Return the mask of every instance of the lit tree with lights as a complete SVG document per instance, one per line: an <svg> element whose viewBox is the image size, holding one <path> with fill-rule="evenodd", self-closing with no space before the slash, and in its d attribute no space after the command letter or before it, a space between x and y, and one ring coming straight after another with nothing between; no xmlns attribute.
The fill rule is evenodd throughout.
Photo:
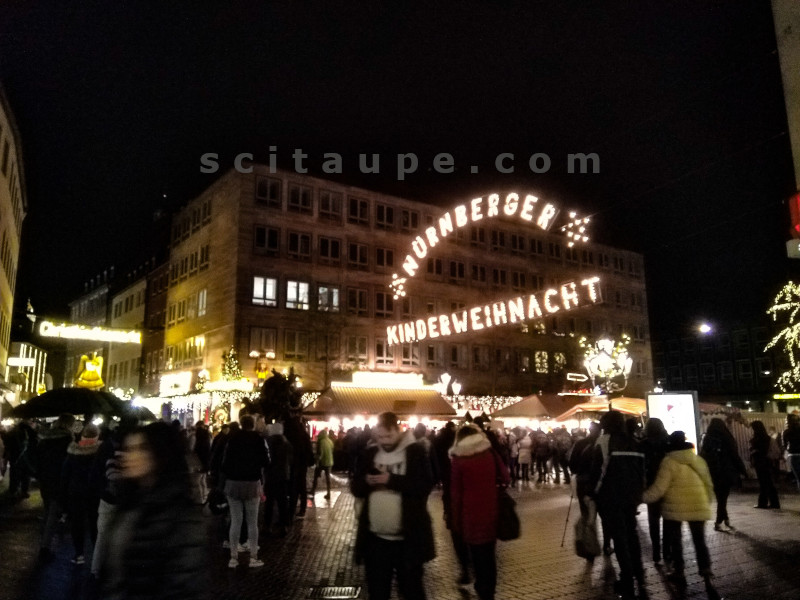
<svg viewBox="0 0 800 600"><path fill-rule="evenodd" d="M223 356L222 379L226 381L234 381L242 379L242 372L235 348L232 345L228 352L224 353Z"/></svg>
<svg viewBox="0 0 800 600"><path fill-rule="evenodd" d="M781 321L785 326L769 343L765 348L765 352L781 344L784 353L789 357L790 369L782 373L776 382L776 386L783 391L794 391L800 383L800 361L798 357L800 350L800 321L798 317L800 310L800 286L790 280L776 296L771 307L767 310L767 314L771 315L775 322Z"/></svg>

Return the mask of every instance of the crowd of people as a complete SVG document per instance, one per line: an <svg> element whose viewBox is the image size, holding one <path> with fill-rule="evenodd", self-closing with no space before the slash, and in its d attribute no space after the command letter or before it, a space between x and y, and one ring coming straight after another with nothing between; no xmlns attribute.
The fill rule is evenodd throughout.
<svg viewBox="0 0 800 600"><path fill-rule="evenodd" d="M404 431L395 413L380 414L376 427L334 432L323 429L314 441L300 415L269 424L259 414L246 414L213 434L202 421L185 430L179 422L142 425L125 418L112 429L62 415L46 429L30 419L3 433L2 475L9 471L9 497L27 498L33 476L37 480L44 506L39 558L52 561L55 532L64 521L70 528L73 564L87 564L99 597L114 599L153 597L199 598L205 588L208 535L217 535L219 544L229 551L229 568L260 568L259 539L271 535L285 536L313 503L321 476L325 480L324 502L331 502L331 470L346 471L358 508L355 559L364 563L370 599L389 599L394 576L404 599L424 599L423 565L434 557L433 532L426 499L440 485L445 519L460 569L455 583L474 586L479 600L493 600L497 583L495 551L498 512L497 487L516 486L520 491L536 486L574 482L581 515L600 514L604 552L615 555L620 574L614 588L624 598L635 598L635 586L644 589L644 570L636 517L640 504L646 502L653 562L666 562L670 579L685 584L681 524L688 522L700 573L708 581L712 576L710 555L705 542L705 523L713 518L712 499L716 500L715 530L733 529L727 510L728 495L748 470L723 419L712 419L696 452L681 431L668 434L660 420L651 418L645 426L612 410L586 431L495 429L484 418L459 426L451 422L435 432L421 424ZM780 508L775 482L776 454L784 455L800 487L800 417L788 415L786 431L775 440L760 421L753 421L750 460L759 482L758 509ZM203 505L220 516L215 533L203 516Z"/></svg>

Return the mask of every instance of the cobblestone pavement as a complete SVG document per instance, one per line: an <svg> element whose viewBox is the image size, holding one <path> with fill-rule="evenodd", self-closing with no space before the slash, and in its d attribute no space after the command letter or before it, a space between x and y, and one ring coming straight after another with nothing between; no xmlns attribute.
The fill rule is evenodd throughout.
<svg viewBox="0 0 800 600"><path fill-rule="evenodd" d="M240 555L243 565L236 569L227 569L228 553L221 546L223 524L210 516L208 520L211 586L211 597L221 600L251 598L282 599L306 599L314 586L363 586L363 569L352 562L355 526L353 497L346 491L346 480L337 477L330 503L319 492L305 519L296 521L287 537L262 536L260 555L267 565L259 569L246 569L247 554ZM616 564L614 558L600 557L592 564L575 556L572 549L572 526L578 512L574 499L564 547L560 547L570 501L569 487L548 484L518 487L511 493L517 500L524 531L520 540L498 544L499 582L497 600L601 599L614 597L612 586ZM781 497L783 510L753 510L754 492L732 494L729 510L734 533L715 532L709 525L706 535L713 562L714 584L723 599L800 599L800 493L787 487ZM89 598L85 567L71 566L68 536L61 537L56 559L43 567L36 564L37 541L40 507L37 493L17 504L0 506L0 598L53 600ZM426 586L430 600L468 600L476 597L473 589L456 587L456 561L441 516L441 493L433 492L428 509L434 517L438 557L426 565ZM652 600L708 598L694 560L694 553L688 530L684 529L687 587L681 591L667 583L662 569L647 558L651 555L645 512L643 505L639 518L648 593Z"/></svg>

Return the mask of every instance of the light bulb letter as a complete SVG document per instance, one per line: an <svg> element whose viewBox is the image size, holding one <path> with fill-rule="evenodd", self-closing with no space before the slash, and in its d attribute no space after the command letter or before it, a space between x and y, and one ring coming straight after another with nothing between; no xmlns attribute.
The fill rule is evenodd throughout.
<svg viewBox="0 0 800 600"><path fill-rule="evenodd" d="M424 240L421 236L417 236L412 243L412 248L417 257L421 259L425 258L427 254L427 246Z"/></svg>
<svg viewBox="0 0 800 600"><path fill-rule="evenodd" d="M551 302L551 297L558 296L558 292L554 289L550 289L545 292L544 297L544 305L547 312L551 313L555 313L559 311L561 307Z"/></svg>
<svg viewBox="0 0 800 600"><path fill-rule="evenodd" d="M437 329L438 325L438 317L433 316L428 318L427 323L428 334L430 338L435 338L439 337L439 333Z"/></svg>
<svg viewBox="0 0 800 600"><path fill-rule="evenodd" d="M528 301L528 319L542 318L543 314L538 301L535 295L531 294Z"/></svg>
<svg viewBox="0 0 800 600"><path fill-rule="evenodd" d="M428 227L425 232L428 242L430 248L433 248L439 241L435 227Z"/></svg>
<svg viewBox="0 0 800 600"><path fill-rule="evenodd" d="M487 217L491 217L498 216L499 212L498 205L499 207L500 198L498 194L492 194L488 196L487 205L488 203Z"/></svg>
<svg viewBox="0 0 800 600"><path fill-rule="evenodd" d="M506 312L506 305L501 302L497 303L493 303L492 305L493 321L494 325L498 326L502 324L506 324L508 322Z"/></svg>
<svg viewBox="0 0 800 600"><path fill-rule="evenodd" d="M464 311L460 313L451 313L451 322L454 328L456 334L462 333L468 331L468 320L467 313L468 312Z"/></svg>
<svg viewBox="0 0 800 600"><path fill-rule="evenodd" d="M508 301L508 313L509 319L512 324L521 321L525 321L523 301L522 297L518 297Z"/></svg>
<svg viewBox="0 0 800 600"><path fill-rule="evenodd" d="M533 217L532 213L534 206L538 201L538 197L528 194L530 195L526 195L520 214L520 218L526 221L532 221Z"/></svg>
<svg viewBox="0 0 800 600"><path fill-rule="evenodd" d="M471 218L473 222L479 221L483 218L482 211L482 206L483 198L479 197L472 200L470 204L471 204Z"/></svg>
<svg viewBox="0 0 800 600"><path fill-rule="evenodd" d="M416 321L416 336L418 341L424 340L427 336L427 329L425 320L420 319Z"/></svg>
<svg viewBox="0 0 800 600"><path fill-rule="evenodd" d="M452 233L454 230L450 213L449 212L439 219L439 231L442 238L446 237L448 233Z"/></svg>
<svg viewBox="0 0 800 600"><path fill-rule="evenodd" d="M561 286L561 294L564 308L568 310L573 307L579 306L579 299L575 283L573 282Z"/></svg>
<svg viewBox="0 0 800 600"><path fill-rule="evenodd" d="M484 326L480 319L480 316L482 311L482 307L475 307L469 310L472 330L480 330L484 328Z"/></svg>
<svg viewBox="0 0 800 600"><path fill-rule="evenodd" d="M506 216L512 216L517 212L519 198L518 194L512 192L506 196L503 211Z"/></svg>
<svg viewBox="0 0 800 600"><path fill-rule="evenodd" d="M401 343L400 342L397 335L397 327L398 326L395 325L387 327L387 341L389 345L397 344Z"/></svg>
<svg viewBox="0 0 800 600"><path fill-rule="evenodd" d="M410 277L414 277L415 273L419 266L415 259L411 255L407 255L403 265L403 269L407 272Z"/></svg>
<svg viewBox="0 0 800 600"><path fill-rule="evenodd" d="M463 205L458 205L454 210L455 215L456 225L459 228L463 227L468 224L467 208Z"/></svg>
<svg viewBox="0 0 800 600"><path fill-rule="evenodd" d="M596 276L591 278L585 279L581 281L581 285L586 286L589 297L592 303L596 303L601 300L598 286L596 285L599 281L599 277Z"/></svg>
<svg viewBox="0 0 800 600"><path fill-rule="evenodd" d="M547 203L543 209L537 221L537 225L542 229L547 230L551 226L553 218L556 216L557 212L556 208L551 204Z"/></svg>

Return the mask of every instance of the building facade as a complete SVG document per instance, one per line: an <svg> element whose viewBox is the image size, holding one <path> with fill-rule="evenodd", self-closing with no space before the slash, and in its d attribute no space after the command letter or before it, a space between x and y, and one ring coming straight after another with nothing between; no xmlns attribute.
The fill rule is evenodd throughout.
<svg viewBox="0 0 800 600"><path fill-rule="evenodd" d="M27 208L27 201L20 136L9 105L4 93L0 87L0 366L5 370L9 350L12 316L20 247L21 227Z"/></svg>
<svg viewBox="0 0 800 600"><path fill-rule="evenodd" d="M140 389L142 344L111 342L108 346L108 357L106 363L106 386L121 389L125 395L131 396ZM142 330L145 322L145 311L147 296L147 277L142 274L127 286L110 296L111 311L109 322L110 328L125 330Z"/></svg>
<svg viewBox="0 0 800 600"><path fill-rule="evenodd" d="M629 335L634 363L627 395L642 394L653 387L643 260L638 254L589 242L571 247L564 233L542 229L520 220L499 218L457 227L419 263L418 273L406 286L405 295L396 297L390 284L393 274L401 273L412 242L441 220L445 209L287 171L270 172L266 166L255 166L252 173L228 172L173 217L164 340L164 371L208 372L210 381L220 379L224 353L234 346L246 376L254 380L264 365L281 371L292 367L302 376L306 389L319 389L358 370L422 373L429 383L447 371L470 394L518 394L563 390L568 371L584 372L578 338ZM394 323L431 318L442 314L461 315L469 308L527 294L545 296L566 283L598 276L598 302L575 310L546 311L538 318L449 336L397 342L388 328ZM142 358L147 366L158 361L152 349Z"/></svg>

